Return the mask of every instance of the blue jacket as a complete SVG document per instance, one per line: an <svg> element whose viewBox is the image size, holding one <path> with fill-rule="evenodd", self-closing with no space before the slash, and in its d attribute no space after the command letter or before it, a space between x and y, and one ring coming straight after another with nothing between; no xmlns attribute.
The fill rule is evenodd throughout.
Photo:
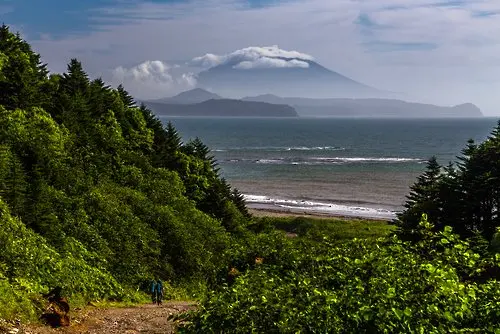
<svg viewBox="0 0 500 334"><path fill-rule="evenodd" d="M156 285L156 290L158 293L162 293L163 288L162 283L162 282L163 281L159 280Z"/></svg>
<svg viewBox="0 0 500 334"><path fill-rule="evenodd" d="M151 283L150 292L153 293L155 292L158 284L153 280Z"/></svg>

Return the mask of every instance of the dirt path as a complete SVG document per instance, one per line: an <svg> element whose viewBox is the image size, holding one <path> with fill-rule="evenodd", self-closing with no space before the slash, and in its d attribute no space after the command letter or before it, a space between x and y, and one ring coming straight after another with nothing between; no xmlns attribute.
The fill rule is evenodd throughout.
<svg viewBox="0 0 500 334"><path fill-rule="evenodd" d="M120 308L102 309L90 307L79 311L73 311L71 315L71 326L62 328L53 329L47 326L37 325L19 329L18 333L44 334L63 333L74 334L79 333L98 334L102 333L107 334L130 333L146 333L150 334L157 333L174 333L175 324L167 318L171 315L193 309L196 305L192 302L177 302L167 302L160 306L151 305L141 305L136 307Z"/></svg>

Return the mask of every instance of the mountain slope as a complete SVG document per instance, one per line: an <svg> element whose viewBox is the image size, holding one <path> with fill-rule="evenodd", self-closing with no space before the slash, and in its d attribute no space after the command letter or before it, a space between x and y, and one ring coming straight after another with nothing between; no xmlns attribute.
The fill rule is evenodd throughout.
<svg viewBox="0 0 500 334"><path fill-rule="evenodd" d="M212 99L222 99L222 97L216 94L210 92L206 90L200 88L196 88L191 90L183 92L172 97L158 99L156 100L152 100L152 102L164 103L179 104L191 104L203 102Z"/></svg>
<svg viewBox="0 0 500 334"><path fill-rule="evenodd" d="M272 58L289 62L295 61L305 65L298 67L242 68L237 64L230 62L215 66L199 73L198 78L198 86L216 91L225 95L236 96L255 95L267 93L282 95L294 95L316 97L374 97L383 96L383 92L353 80L336 72L330 70L311 60L288 58Z"/></svg>

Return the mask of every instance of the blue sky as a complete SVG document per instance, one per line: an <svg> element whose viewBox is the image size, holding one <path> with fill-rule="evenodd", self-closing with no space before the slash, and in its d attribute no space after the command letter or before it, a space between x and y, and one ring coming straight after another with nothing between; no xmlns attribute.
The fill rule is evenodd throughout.
<svg viewBox="0 0 500 334"><path fill-rule="evenodd" d="M189 1L173 0L140 1L136 0L0 0L0 20L18 30L38 50L52 71L64 71L67 62L73 57L80 59L91 76L101 76L111 82L116 69L132 71L158 60L165 66L155 67L165 72L160 74L162 86L155 94L169 95L186 88L186 78L194 78L198 69L186 65L192 58L210 53L222 56L249 46L263 46L276 45L285 50L294 50L311 55L324 66L365 83L383 89L408 92L419 99L435 103L452 104L472 101L490 113L499 113L495 108L500 102L497 98L500 87L500 0L305 0L193 0ZM155 74L150 72L151 79L128 83L136 94L146 94L159 85Z"/></svg>
<svg viewBox="0 0 500 334"><path fill-rule="evenodd" d="M22 28L24 32L31 35L36 38L37 34L49 34L55 37L59 37L76 33L87 33L100 28L95 19L100 16L100 9L105 8L126 8L133 9L140 1L114 0L42 0L3 0L0 3L0 13L3 13L2 20L9 23ZM278 5L282 1L274 0L242 0L241 5L250 8L259 8ZM185 3L189 1L177 0L152 0L147 3L163 5ZM101 20L100 25L106 25ZM112 17L115 15L102 15Z"/></svg>

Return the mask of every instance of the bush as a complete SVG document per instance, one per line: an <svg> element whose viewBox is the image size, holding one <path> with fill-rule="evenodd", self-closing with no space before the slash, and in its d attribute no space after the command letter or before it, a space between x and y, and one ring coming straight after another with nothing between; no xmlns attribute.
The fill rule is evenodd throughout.
<svg viewBox="0 0 500 334"><path fill-rule="evenodd" d="M361 333L384 332L415 332L436 333L461 331L472 332L494 332L500 330L498 322L500 318L500 282L493 277L486 278L482 275L500 266L500 254L492 258L483 258L472 250L468 242L461 240L448 229L438 233L431 232L432 226L425 219L420 225L421 241L415 244L402 241L395 236L376 240L355 240L347 242L321 245L308 253L294 252L294 267L277 264L263 264L245 272L236 278L235 282L211 293L203 301L199 309L184 316L185 323L181 328L181 332L225 332L238 333L261 332Z"/></svg>

